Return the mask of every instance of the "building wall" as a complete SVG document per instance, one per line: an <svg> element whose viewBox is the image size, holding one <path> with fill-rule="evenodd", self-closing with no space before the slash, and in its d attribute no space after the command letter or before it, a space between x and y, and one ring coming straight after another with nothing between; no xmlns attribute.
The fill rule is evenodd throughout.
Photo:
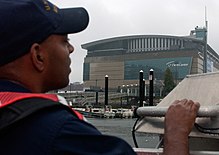
<svg viewBox="0 0 219 155"><path fill-rule="evenodd" d="M120 37L108 39L103 40L82 45L82 47L88 50L88 54L84 60L84 81L86 87L95 87L104 88L105 80L105 75L108 75L109 79L109 88L117 88L126 85L134 85L138 84L139 76L139 71L142 70L144 71L144 77L147 83L150 68L154 70L155 79L161 81L164 79L164 73L168 66L170 68L176 81L182 80L186 75L191 74L198 74L203 73L203 50L204 45L202 41L189 38L176 37L172 36L139 36L135 37L131 36L127 37ZM219 56L209 46L208 55L208 71L217 71L219 67Z"/></svg>
<svg viewBox="0 0 219 155"><path fill-rule="evenodd" d="M91 63L90 66L90 73L91 71L90 77L89 84L94 86L98 85L97 86L104 88L105 82L105 76L108 75L109 79L109 85L111 88L115 88L116 87L122 82L123 82L124 76L124 64L123 62L113 61L111 62L103 62ZM88 84L86 81L86 85Z"/></svg>
<svg viewBox="0 0 219 155"><path fill-rule="evenodd" d="M192 60L196 60L198 58L194 58L194 54L191 50L188 56L188 51L184 51L186 52L178 54L178 57L173 57L177 55L176 52L169 52L157 54L156 56L152 53L139 53L120 56L114 57L113 56L93 58L89 57L84 61L89 64L89 79L85 80L85 87L93 86L97 86L103 88L104 88L104 79L107 74L109 78L109 87L113 88L117 88L119 86L123 85L138 84L139 72L141 70L145 71L144 72L144 77L147 81L149 74L149 70L154 69L155 78L158 80L164 80L164 73L167 67L170 68L176 80L182 80L185 76L191 72L197 73L199 67L194 65L197 63ZM190 71L192 67L193 71Z"/></svg>

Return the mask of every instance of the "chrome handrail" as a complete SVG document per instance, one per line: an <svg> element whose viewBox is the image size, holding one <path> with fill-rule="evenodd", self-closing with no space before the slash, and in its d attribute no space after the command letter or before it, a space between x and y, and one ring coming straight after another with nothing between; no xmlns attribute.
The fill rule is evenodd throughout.
<svg viewBox="0 0 219 155"><path fill-rule="evenodd" d="M138 116L142 117L142 116L159 117L164 117L168 109L168 107L151 106L146 106L148 107L138 107L136 110L137 117ZM219 115L219 106L212 106L204 107L205 106L201 107L200 108L197 114L197 117L215 117Z"/></svg>

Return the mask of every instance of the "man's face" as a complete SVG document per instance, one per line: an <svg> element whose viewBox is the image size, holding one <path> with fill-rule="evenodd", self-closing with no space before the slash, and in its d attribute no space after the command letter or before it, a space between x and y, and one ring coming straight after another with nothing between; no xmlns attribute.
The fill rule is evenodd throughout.
<svg viewBox="0 0 219 155"><path fill-rule="evenodd" d="M69 82L69 75L71 71L70 66L71 62L70 58L70 54L74 51L73 47L69 42L67 35L52 35L46 39L41 45L46 53L46 57L47 61L46 60L45 78L44 85L48 87L45 88L51 90L62 88L66 86Z"/></svg>

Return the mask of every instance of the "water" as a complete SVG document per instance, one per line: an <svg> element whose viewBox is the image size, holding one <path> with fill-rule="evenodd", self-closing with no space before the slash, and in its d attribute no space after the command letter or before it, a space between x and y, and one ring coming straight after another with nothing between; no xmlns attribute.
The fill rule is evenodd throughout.
<svg viewBox="0 0 219 155"><path fill-rule="evenodd" d="M121 138L128 142L132 147L135 147L134 142L132 136L132 129L136 119L119 119L121 118L112 119L88 118L88 121L92 124L99 130L104 134L116 136ZM155 135L150 135L142 133L136 133L136 140L139 147L154 148L155 148L159 140L159 137Z"/></svg>

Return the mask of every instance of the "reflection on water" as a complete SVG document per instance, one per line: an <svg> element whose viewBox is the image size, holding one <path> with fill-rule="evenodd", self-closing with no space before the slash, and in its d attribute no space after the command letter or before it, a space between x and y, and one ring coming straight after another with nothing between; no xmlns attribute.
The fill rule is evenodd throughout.
<svg viewBox="0 0 219 155"><path fill-rule="evenodd" d="M116 136L121 138L128 142L131 146L135 147L134 144L132 136L132 129L136 119L118 119L120 118L114 119L106 119L92 118L88 118L88 121L92 124L104 134ZM136 139L139 147L141 147L154 148L157 144L159 140L159 137L155 135L150 135L142 133L136 133Z"/></svg>

